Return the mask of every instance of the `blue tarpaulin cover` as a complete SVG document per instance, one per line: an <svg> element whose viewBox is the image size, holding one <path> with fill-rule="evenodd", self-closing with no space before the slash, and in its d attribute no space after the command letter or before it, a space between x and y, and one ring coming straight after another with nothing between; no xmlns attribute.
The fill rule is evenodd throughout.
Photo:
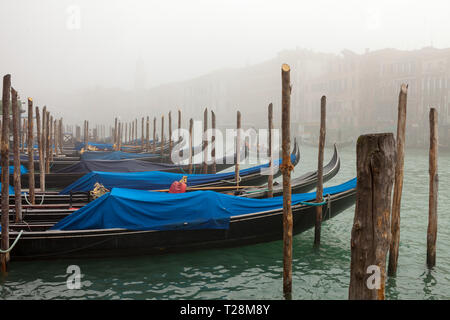
<svg viewBox="0 0 450 320"><path fill-rule="evenodd" d="M127 159L125 160L82 160L72 165L60 169L55 173L87 173L95 171L108 172L138 172L161 171L174 171L180 167L178 165L161 163L155 163L147 161L136 159Z"/></svg>
<svg viewBox="0 0 450 320"><path fill-rule="evenodd" d="M25 174L29 172L28 171L26 167L22 165L20 167L21 174ZM9 166L9 173L12 174L14 173L14 166ZM2 170L2 167L0 167L0 174Z"/></svg>
<svg viewBox="0 0 450 320"><path fill-rule="evenodd" d="M60 194L70 194L70 192L83 191L89 191L94 189L94 185L98 182L110 190L115 187L122 188L145 190L155 190L168 189L174 181L178 181L187 175L187 186L194 186L227 179L233 179L235 175L234 171L230 172L213 174L187 174L163 172L159 171L143 172L106 172L94 171L85 175L61 191ZM268 164L264 164L245 169L238 171L241 177L258 172L263 168L268 167ZM291 154L291 161L295 163L295 155ZM275 163L281 163L281 159L278 159Z"/></svg>
<svg viewBox="0 0 450 320"><path fill-rule="evenodd" d="M15 187L9 186L9 195L15 195L14 188ZM0 182L0 193L2 189L2 184Z"/></svg>
<svg viewBox="0 0 450 320"><path fill-rule="evenodd" d="M181 230L210 229L228 229L230 217L239 215L279 209L283 207L283 197L278 197L263 199L253 199L233 196L210 191L200 191L177 194L126 189L114 188L111 192L106 194L63 219L51 228L51 230L82 230L119 228L131 230ZM323 195L334 194L356 188L356 178L340 185L324 189ZM300 204L305 201L314 201L317 193L313 193L297 194L292 194L292 205Z"/></svg>
<svg viewBox="0 0 450 320"><path fill-rule="evenodd" d="M151 158L156 158L161 156L157 154L145 153L130 153L119 151L107 152L109 151L87 151L82 154L80 158L82 160L121 160L128 159Z"/></svg>

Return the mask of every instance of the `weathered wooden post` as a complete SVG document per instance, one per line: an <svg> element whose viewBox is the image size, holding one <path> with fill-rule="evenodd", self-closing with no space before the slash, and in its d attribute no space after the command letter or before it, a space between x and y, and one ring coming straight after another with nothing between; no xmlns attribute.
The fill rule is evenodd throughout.
<svg viewBox="0 0 450 320"><path fill-rule="evenodd" d="M163 156L164 152L164 115L162 115L161 120L161 141L160 145L161 149L160 151L161 157Z"/></svg>
<svg viewBox="0 0 450 320"><path fill-rule="evenodd" d="M9 108L10 102L11 80L11 76L8 74L3 77L2 108L2 124L3 122L2 130L1 153L1 165L3 169L1 172L1 181L2 185L1 192L1 250L5 251L9 249L9 169ZM0 253L1 270L4 274L7 272L10 256L8 252L4 253Z"/></svg>
<svg viewBox="0 0 450 320"><path fill-rule="evenodd" d="M427 265L430 269L434 267L436 263L436 251L437 229L437 222L438 218L437 214L438 198L438 181L439 183L438 174L438 116L436 108L431 108L429 116L430 126L430 141L429 164L429 218L427 232Z"/></svg>
<svg viewBox="0 0 450 320"><path fill-rule="evenodd" d="M203 131L203 156L202 174L206 174L208 173L207 160L207 154L208 156L207 149L208 144L207 137L207 131L208 127L207 123L208 119L208 112L206 107L204 111Z"/></svg>
<svg viewBox="0 0 450 320"><path fill-rule="evenodd" d="M149 125L149 116L147 116L146 123L146 134L145 151L148 152L149 152L149 128L150 130Z"/></svg>
<svg viewBox="0 0 450 320"><path fill-rule="evenodd" d="M46 115L46 127L45 125L46 130L45 131L46 135L45 140L46 138L46 150L45 165L45 169L46 173L49 173L50 171L50 142L51 144L50 135L51 134L50 127L50 114L47 110Z"/></svg>
<svg viewBox="0 0 450 320"><path fill-rule="evenodd" d="M20 131L20 138L21 152L24 153L25 151L25 144L27 128L27 119L23 119L22 124L22 128ZM19 108L19 129L20 127L20 123L21 119L20 114L20 105Z"/></svg>
<svg viewBox="0 0 450 320"><path fill-rule="evenodd" d="M136 117L134 127L134 138L135 144L136 146L140 145L138 143L138 120Z"/></svg>
<svg viewBox="0 0 450 320"><path fill-rule="evenodd" d="M63 154L63 145L64 139L63 122L63 118L60 118L59 123L59 140L60 154Z"/></svg>
<svg viewBox="0 0 450 320"><path fill-rule="evenodd" d="M157 122L156 117L154 117L153 126L153 153L157 152L156 151L156 120Z"/></svg>
<svg viewBox="0 0 450 320"><path fill-rule="evenodd" d="M283 176L283 245L284 249L283 260L283 292L286 300L292 299L292 247L293 225L293 221L291 203L291 185L290 180L293 167L290 156L290 97L291 93L290 74L290 66L287 64L283 64L282 67L282 146L282 164L279 166Z"/></svg>
<svg viewBox="0 0 450 320"><path fill-rule="evenodd" d="M128 124L127 122L123 125L125 126L124 133L124 144L128 144Z"/></svg>
<svg viewBox="0 0 450 320"><path fill-rule="evenodd" d="M144 135L145 130L144 125L144 117L142 117L141 135L141 149L143 153L144 151L145 146Z"/></svg>
<svg viewBox="0 0 450 320"><path fill-rule="evenodd" d="M54 123L53 116L50 116L50 162L53 162L54 150ZM49 169L50 171L50 166Z"/></svg>
<svg viewBox="0 0 450 320"><path fill-rule="evenodd" d="M20 107L18 103L18 96L17 91L13 88L11 88L12 106L13 133L13 152L14 160L13 158L14 170L13 174L15 197L15 222L18 223L22 222L22 207L21 184L20 159L20 145L21 141L20 132ZM7 167L1 167L5 169L10 169Z"/></svg>
<svg viewBox="0 0 450 320"><path fill-rule="evenodd" d="M41 131L42 139L42 147L43 153L44 169L45 171L45 167L46 149L47 140L46 131L46 126L47 110L46 106L44 106L42 112L42 133Z"/></svg>
<svg viewBox="0 0 450 320"><path fill-rule="evenodd" d="M214 111L211 110L211 124L213 132L212 131L211 144L211 150L212 166L211 171L212 174L216 174L216 155L215 148L216 128L216 120Z"/></svg>
<svg viewBox="0 0 450 320"><path fill-rule="evenodd" d="M168 121L169 129L168 133L169 137L169 156L171 156L172 150L172 125L171 112L169 112L168 117Z"/></svg>
<svg viewBox="0 0 450 320"><path fill-rule="evenodd" d="M59 122L55 117L54 122L54 155L57 156L59 155Z"/></svg>
<svg viewBox="0 0 450 320"><path fill-rule="evenodd" d="M394 177L395 149L395 141L392 133L384 133L382 134L372 134L360 136L357 142L357 182L355 214L351 237L351 255L349 299L356 300L383 300L385 296L385 278L386 258L391 236L390 229L391 194Z"/></svg>
<svg viewBox="0 0 450 320"><path fill-rule="evenodd" d="M236 143L236 157L235 172L235 176L236 186L239 187L240 177L239 173L240 153L241 132L241 115L240 111L237 111L237 124Z"/></svg>
<svg viewBox="0 0 450 320"><path fill-rule="evenodd" d="M123 132L123 123L121 122L119 122L118 127L118 151L120 151L122 146Z"/></svg>
<svg viewBox="0 0 450 320"><path fill-rule="evenodd" d="M193 120L191 117L189 124L189 165L188 169L189 174L192 174L193 165L192 160L193 155L192 154L192 136L193 124Z"/></svg>
<svg viewBox="0 0 450 320"><path fill-rule="evenodd" d="M400 236L400 215L402 191L403 186L404 168L404 150L406 125L407 103L407 93L408 85L402 84L399 95L398 110L397 136L396 143L396 156L395 175L391 222L391 240L389 253L388 272L388 276L395 276L397 269Z"/></svg>
<svg viewBox="0 0 450 320"><path fill-rule="evenodd" d="M182 141L181 140L181 110L178 110L178 131L179 135L178 142Z"/></svg>
<svg viewBox="0 0 450 320"><path fill-rule="evenodd" d="M50 116L49 128L49 140L50 150L49 157L50 159L49 166L48 170L51 170L50 169L50 164L53 160L53 149L54 145L53 136L53 116Z"/></svg>
<svg viewBox="0 0 450 320"><path fill-rule="evenodd" d="M114 150L117 151L118 149L118 128L117 124L118 120L116 116L115 120L114 129L114 139L113 137Z"/></svg>
<svg viewBox="0 0 450 320"><path fill-rule="evenodd" d="M29 187L29 193L30 203L34 205L35 203L35 187L34 158L34 154L33 149L34 151L33 122L33 102L32 98L28 98L28 116L27 147L28 155Z"/></svg>
<svg viewBox="0 0 450 320"><path fill-rule="evenodd" d="M269 129L268 136L268 149L269 165L269 169L270 171L268 177L268 197L271 198L273 197L273 166L272 145L272 141L273 119L273 105L271 102L268 107L268 131Z"/></svg>
<svg viewBox="0 0 450 320"><path fill-rule="evenodd" d="M324 151L326 131L326 98L324 95L321 99L321 107L320 130L319 142L318 159L318 177L316 195L316 202L319 203L323 202L323 165ZM322 213L322 206L317 206L316 209L315 234L314 242L314 246L319 246L320 244L321 233Z"/></svg>
<svg viewBox="0 0 450 320"><path fill-rule="evenodd" d="M84 125L83 129L84 133L83 135L84 143L84 149L87 150L87 122L88 121L84 120Z"/></svg>
<svg viewBox="0 0 450 320"><path fill-rule="evenodd" d="M39 158L39 170L40 186L40 190L41 192L45 192L45 161L43 145L43 135L41 131L41 127L40 114L38 106L37 105L35 109L36 113L36 117L37 135L38 152ZM44 110L43 112L43 118L44 116Z"/></svg>

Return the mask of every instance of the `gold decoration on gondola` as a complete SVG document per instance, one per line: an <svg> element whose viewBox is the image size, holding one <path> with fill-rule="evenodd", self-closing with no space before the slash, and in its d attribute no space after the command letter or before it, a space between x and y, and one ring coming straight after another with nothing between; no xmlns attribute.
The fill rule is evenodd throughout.
<svg viewBox="0 0 450 320"><path fill-rule="evenodd" d="M96 199L102 196L110 191L101 184L97 182L96 184L95 182L94 188L91 192L90 190L91 197L94 199Z"/></svg>
<svg viewBox="0 0 450 320"><path fill-rule="evenodd" d="M186 184L187 182L187 176L183 176L181 180L178 182Z"/></svg>

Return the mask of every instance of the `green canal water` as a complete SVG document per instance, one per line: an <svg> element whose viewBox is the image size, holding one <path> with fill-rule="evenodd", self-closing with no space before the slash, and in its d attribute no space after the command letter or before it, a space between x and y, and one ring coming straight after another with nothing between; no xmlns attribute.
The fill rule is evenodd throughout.
<svg viewBox="0 0 450 320"><path fill-rule="evenodd" d="M249 246L219 250L207 250L182 254L112 259L12 262L7 276L0 279L0 299L283 299L282 288L282 240ZM407 150L405 158L405 175L401 217L401 238L397 276L387 280L386 293L388 299L450 299L450 154L441 154L439 160L439 218L437 248L437 266L430 272L426 266L426 238L428 215L428 156L426 150ZM350 240L354 211L354 206L324 224L322 231L322 244L319 250L313 250L312 245L314 236L313 229L294 237L293 245L293 299L347 299L349 280L350 254ZM338 184L355 176L355 153L354 146L341 150L341 172L325 186ZM302 160L293 175L299 175L316 167L317 152L314 148L302 147ZM66 273L68 265L79 265L82 274L81 289L71 290L67 288L66 279L70 275ZM326 149L325 162L332 156L332 149Z"/></svg>

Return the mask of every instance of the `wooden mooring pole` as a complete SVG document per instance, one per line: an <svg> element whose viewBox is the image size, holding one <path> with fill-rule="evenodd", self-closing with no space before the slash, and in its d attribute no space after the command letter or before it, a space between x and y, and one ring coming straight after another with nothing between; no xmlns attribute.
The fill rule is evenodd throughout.
<svg viewBox="0 0 450 320"><path fill-rule="evenodd" d="M179 143L181 140L181 110L178 110L178 137L179 135L178 140Z"/></svg>
<svg viewBox="0 0 450 320"><path fill-rule="evenodd" d="M116 152L118 149L118 128L117 123L118 125L118 120L116 116L115 120L114 129L114 135L113 139L114 149Z"/></svg>
<svg viewBox="0 0 450 320"><path fill-rule="evenodd" d="M28 98L28 116L27 147L28 155L29 187L29 193L30 203L34 205L35 203L35 183L34 160L34 148L33 115L33 102L32 98Z"/></svg>
<svg viewBox="0 0 450 320"><path fill-rule="evenodd" d="M268 107L268 149L269 165L269 169L270 171L268 177L268 198L272 198L273 196L273 167L272 146L272 141L273 119L273 105L271 102Z"/></svg>
<svg viewBox="0 0 450 320"><path fill-rule="evenodd" d="M161 157L163 156L164 152L164 115L162 115L161 120L161 138L160 149L161 147L160 153Z"/></svg>
<svg viewBox="0 0 450 320"><path fill-rule="evenodd" d="M9 168L9 112L11 85L11 76L8 74L3 77L2 108L2 130L1 153L1 166L5 169L1 171L1 181L2 185L1 192L1 246L1 250L5 251L9 249L9 170L6 169ZM0 253L1 270L4 275L7 271L10 258L9 253Z"/></svg>
<svg viewBox="0 0 450 320"><path fill-rule="evenodd" d="M20 158L20 146L21 142L20 129L20 108L18 102L18 95L17 91L13 88L11 88L12 106L13 133L13 152L14 160L13 158L14 170L13 175L15 198L15 222L18 223L22 222L22 208L21 185ZM7 166L2 168L8 168Z"/></svg>
<svg viewBox="0 0 450 320"><path fill-rule="evenodd" d="M39 170L40 186L40 190L41 192L45 192L45 161L44 157L43 140L43 134L41 131L41 123L39 108L37 105L35 109L36 113L36 117L37 135L38 150L39 160ZM44 110L43 112L43 119L44 117Z"/></svg>
<svg viewBox="0 0 450 320"><path fill-rule="evenodd" d="M23 119L22 124L22 126L20 130L20 138L21 152L24 153L25 151L25 144L27 128L27 119ZM20 123L21 119L20 114L20 105L19 108L19 129L20 127Z"/></svg>
<svg viewBox="0 0 450 320"><path fill-rule="evenodd" d="M120 151L122 146L123 134L123 123L121 122L119 122L118 127L118 151Z"/></svg>
<svg viewBox="0 0 450 320"><path fill-rule="evenodd" d="M145 133L144 121L144 117L142 117L141 135L141 149L143 153L145 149L144 133Z"/></svg>
<svg viewBox="0 0 450 320"><path fill-rule="evenodd" d="M146 134L145 151L148 152L149 152L149 123L150 119L149 121L149 116L147 116L146 121Z"/></svg>
<svg viewBox="0 0 450 320"><path fill-rule="evenodd" d="M193 124L193 119L191 118L189 122L189 165L188 170L189 174L192 174L193 165L192 160L193 155L192 144L193 143L192 138L193 140L192 136Z"/></svg>
<svg viewBox="0 0 450 320"><path fill-rule="evenodd" d="M360 136L357 142L357 182L355 215L351 235L351 255L349 299L356 300L385 300L385 280L386 258L391 236L390 227L391 195L394 177L395 149L395 141L392 133L383 133L381 134L371 134Z"/></svg>
<svg viewBox="0 0 450 320"><path fill-rule="evenodd" d="M324 95L321 99L320 127L319 143L318 150L318 177L316 193L316 202L319 203L323 202L323 168L324 150L326 134L326 98ZM321 233L322 213L322 206L317 206L316 209L315 231L314 242L314 246L320 246Z"/></svg>
<svg viewBox="0 0 450 320"><path fill-rule="evenodd" d="M402 84L399 95L398 110L397 135L396 144L396 161L395 170L394 187L391 222L391 240L389 253L388 272L388 276L394 276L397 271L400 236L400 218L401 202L404 173L404 149L406 125L407 103L407 95L408 85Z"/></svg>
<svg viewBox="0 0 450 320"><path fill-rule="evenodd" d="M203 155L203 159L202 172L203 174L207 174L208 173L207 158L208 153L207 152L208 142L207 138L208 120L208 111L206 107L204 111L203 130Z"/></svg>
<svg viewBox="0 0 450 320"><path fill-rule="evenodd" d="M169 112L168 115L168 129L169 151L169 156L171 156L172 150L172 123L171 112Z"/></svg>
<svg viewBox="0 0 450 320"><path fill-rule="evenodd" d="M216 151L215 147L216 129L216 119L214 111L211 110L211 124L212 128L211 147L211 151L212 165L211 172L212 174L216 174L217 169L216 168Z"/></svg>
<svg viewBox="0 0 450 320"><path fill-rule="evenodd" d="M282 64L282 125L282 164L279 166L283 176L283 293L286 300L292 300L292 248L293 226L293 220L291 202L291 172L293 169L290 156L290 99L291 92L290 75L290 66L287 64Z"/></svg>
<svg viewBox="0 0 450 320"><path fill-rule="evenodd" d="M156 120L157 122L156 117L154 117L153 126L153 153L157 152L156 151Z"/></svg>
<svg viewBox="0 0 450 320"><path fill-rule="evenodd" d="M429 169L429 218L427 232L427 265L430 269L434 267L436 263L436 252L437 230L437 223L438 215L437 217L438 195L438 184L439 180L438 175L438 114L436 108L431 108L429 113L430 133Z"/></svg>
<svg viewBox="0 0 450 320"><path fill-rule="evenodd" d="M240 178L239 171L240 156L241 132L241 115L240 111L237 111L237 124L236 143L236 157L235 172L235 176L236 186L239 187Z"/></svg>

